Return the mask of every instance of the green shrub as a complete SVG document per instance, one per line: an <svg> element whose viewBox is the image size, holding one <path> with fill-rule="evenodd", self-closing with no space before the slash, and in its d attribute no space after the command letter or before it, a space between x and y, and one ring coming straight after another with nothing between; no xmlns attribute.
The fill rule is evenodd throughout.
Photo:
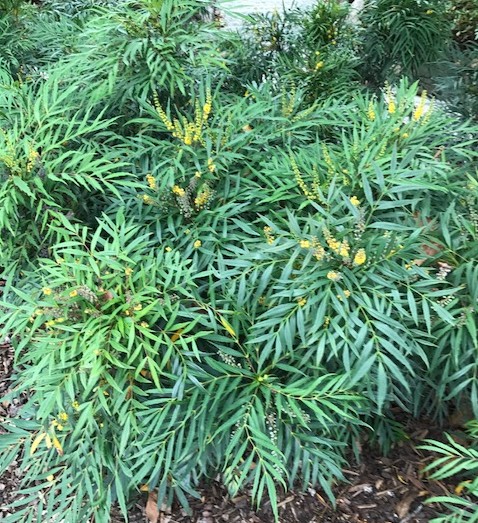
<svg viewBox="0 0 478 523"><path fill-rule="evenodd" d="M304 26L308 37L310 41L317 49L328 45L336 45L337 39L341 37L343 32L351 30L347 23L348 7L336 0L323 0L318 2L305 19Z"/></svg>
<svg viewBox="0 0 478 523"><path fill-rule="evenodd" d="M413 415L446 416L449 408L467 402L478 413L476 377L478 250L476 128L435 107L424 90L416 102L417 85L399 84L374 95L354 89L355 38L332 3L318 5L324 24L273 15L263 44L258 34L252 50L256 67L248 78L244 60L250 50L225 31L227 57L215 48L217 31L200 20L206 3L130 1L102 8L63 13L45 10L34 34L52 30L52 37L21 56L15 72L11 62L0 64L0 178L1 276L7 276L0 312L1 332L13 339L16 362L12 397L24 393L28 400L15 417L1 424L0 472L16 458L24 477L15 511L5 522L63 519L76 523L91 520L107 523L113 502L124 511L141 489L158 493L158 503L186 502L201 481L220 476L232 495L249 488L256 505L267 495L279 520L277 497L284 488L320 486L330 498L346 459L366 434L387 450L403 432L393 413L397 406ZM34 8L21 14L21 23L32 24ZM326 33L339 26L335 45ZM351 57L339 71L340 60L349 52ZM278 48L267 49L276 33ZM65 48L56 38L69 34Z"/></svg>
<svg viewBox="0 0 478 523"><path fill-rule="evenodd" d="M464 445L446 433L447 442L428 440L420 448L438 454L439 457L426 467L424 471L430 473L430 479L441 480L457 477L461 480L455 489L456 495L451 494L431 497L428 502L441 504L448 510L448 514L433 519L430 523L441 523L454 522L471 523L477 521L478 515L478 509L476 501L478 494L478 481L476 472L478 471L478 450L476 446L476 441L478 434L476 420L468 424L468 431L472 440L470 445Z"/></svg>
<svg viewBox="0 0 478 523"><path fill-rule="evenodd" d="M228 81L237 91L252 83L258 84L265 80L270 81L272 85L282 86L288 81L290 86L300 87L305 93L305 99L310 102L319 98L324 100L332 96L350 96L356 87L358 58L356 51L356 38L355 31L346 21L347 10L328 0L318 3L315 9L304 14L297 10L279 12L251 17L249 23L237 38L227 41L226 49L230 72Z"/></svg>
<svg viewBox="0 0 478 523"><path fill-rule="evenodd" d="M452 24L448 16L448 2L441 0L403 0L399 2L392 0L370 0L360 14L360 20L363 27L362 37L363 47L363 77L379 85L384 79L405 76L415 79L419 77L420 68L438 59L451 42L451 34Z"/></svg>
<svg viewBox="0 0 478 523"><path fill-rule="evenodd" d="M244 341L234 313L223 300L202 301L200 279L214 276L197 270L197 247L191 240L186 250L159 246L118 215L115 222L103 217L93 237L63 218L61 232L66 240L55 245L53 260L42 260L42 271L26 274L20 287L12 291L19 296L19 306L5 305L10 312L6 327L22 337L16 348L17 363L22 369L18 390L31 391L23 416L4 425L8 435L2 436L2 468L14 454L22 450L26 489L21 491L15 514L5 521L22 521L39 514L49 518L57 514L71 522L85 521L93 515L97 521L108 521L112 501L118 501L125 515L130 494L146 484L169 502L174 495L187 504L183 491L194 495L194 488L201 477L221 471L232 493L248 482L258 503L266 489L275 503L275 483L282 484L303 474L304 483L319 481L329 493L329 477L340 477L341 448L334 434L344 432L346 423L353 423L353 409L359 398L347 390L346 374L328 374L321 365L308 364L294 370L284 358L272 361ZM39 490L45 495L38 501Z"/></svg>
<svg viewBox="0 0 478 523"><path fill-rule="evenodd" d="M119 196L118 185L126 182L125 163L121 161L118 151L105 145L111 134L108 129L113 120L104 120L101 115L94 115L91 108L81 107L81 100L77 98L75 88L61 89L62 78L38 79L27 83L15 82L7 76L9 83L3 86L0 92L0 197L0 266L13 268L18 263L24 262L52 243L50 222L56 214L63 213L85 217L94 213L94 206L105 205L108 195ZM86 194L91 195L87 203L84 198ZM98 142L91 141L94 135Z"/></svg>
<svg viewBox="0 0 478 523"><path fill-rule="evenodd" d="M217 50L216 40L218 32L213 25L204 21L200 15L209 2L201 0L190 0L179 2L168 0L157 2L143 0L121 2L88 19L85 24L76 52L70 56L68 64L75 83L87 83L98 95L103 97L103 105L108 104L112 116L120 114L129 118L136 116L138 109L138 101L147 99L155 91L159 91L162 99L174 99L177 104L187 103L185 83L211 69L224 67L224 61Z"/></svg>

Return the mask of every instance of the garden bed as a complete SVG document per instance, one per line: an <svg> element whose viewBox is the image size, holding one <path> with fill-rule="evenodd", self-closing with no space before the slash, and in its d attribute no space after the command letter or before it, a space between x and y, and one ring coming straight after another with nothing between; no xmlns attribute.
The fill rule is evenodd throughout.
<svg viewBox="0 0 478 523"><path fill-rule="evenodd" d="M0 0L0 270L1 408L0 467L3 523L108 523L122 519L161 521L345 522L442 523L453 517L477 519L478 421L450 437L442 429L454 411L478 412L478 127L461 115L474 114L475 47L462 40L472 36L467 23L440 0L380 0L365 5L353 23L347 2L321 1L310 11L275 12L248 18L242 32L223 31L212 2L199 0L44 0L40 3ZM425 503L432 496L443 504L436 511ZM424 69L437 72L432 82L424 83ZM451 51L466 55L466 69ZM440 94L447 105L436 103L430 91ZM449 61L462 68L456 75Z"/></svg>

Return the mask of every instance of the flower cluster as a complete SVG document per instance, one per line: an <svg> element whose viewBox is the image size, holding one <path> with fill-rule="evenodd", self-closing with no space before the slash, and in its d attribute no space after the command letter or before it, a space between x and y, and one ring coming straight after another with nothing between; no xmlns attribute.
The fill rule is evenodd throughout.
<svg viewBox="0 0 478 523"><path fill-rule="evenodd" d="M265 226L263 229L266 239L267 243L270 245L272 245L273 244L275 240L275 236L272 235L272 228L269 226Z"/></svg>
<svg viewBox="0 0 478 523"><path fill-rule="evenodd" d="M203 134L204 130L207 126L208 121L212 108L212 97L209 88L206 93L206 100L202 107L197 99L195 103L194 121L188 121L186 117L182 116L171 120L161 106L157 93L153 93L153 100L158 116L168 131L176 138L182 141L185 145L189 146L194 144L203 142Z"/></svg>

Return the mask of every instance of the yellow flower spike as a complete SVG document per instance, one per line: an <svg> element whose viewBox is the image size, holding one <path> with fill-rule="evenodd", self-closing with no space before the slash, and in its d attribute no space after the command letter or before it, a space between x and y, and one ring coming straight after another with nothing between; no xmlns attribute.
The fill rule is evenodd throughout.
<svg viewBox="0 0 478 523"><path fill-rule="evenodd" d="M202 244L201 240L196 240L193 245L195 249L196 249L200 248Z"/></svg>
<svg viewBox="0 0 478 523"><path fill-rule="evenodd" d="M341 243L337 240L335 238L331 237L332 238L327 239L327 243L330 249L334 251L334 252L338 252L341 246Z"/></svg>
<svg viewBox="0 0 478 523"><path fill-rule="evenodd" d="M360 206L360 200L356 197L358 196L353 196L350 198L350 202L353 206L357 207Z"/></svg>
<svg viewBox="0 0 478 523"><path fill-rule="evenodd" d="M299 307L304 307L306 305L307 301L308 300L304 297L297 299Z"/></svg>
<svg viewBox="0 0 478 523"><path fill-rule="evenodd" d="M142 197L143 202L148 205L152 205L154 202L153 198L152 198L148 195L144 194Z"/></svg>
<svg viewBox="0 0 478 523"><path fill-rule="evenodd" d="M42 290L44 295L45 294L47 296L51 295L53 291L52 290L52 289L48 287L44 287Z"/></svg>
<svg viewBox="0 0 478 523"><path fill-rule="evenodd" d="M212 159L210 158L209 157L207 162L208 166L208 170L212 173L214 173L216 169L216 167Z"/></svg>
<svg viewBox="0 0 478 523"><path fill-rule="evenodd" d="M422 116L423 116L427 101L427 91L423 89L422 95L421 93L420 101L414 111L412 117L413 121L418 122Z"/></svg>
<svg viewBox="0 0 478 523"><path fill-rule="evenodd" d="M364 264L367 258L365 250L362 248L358 250L354 257L354 259L353 261L354 265L360 265Z"/></svg>
<svg viewBox="0 0 478 523"><path fill-rule="evenodd" d="M300 243L299 242L301 248L307 249L311 247L311 242L308 240L301 240Z"/></svg>
<svg viewBox="0 0 478 523"><path fill-rule="evenodd" d="M347 240L344 240L344 241L340 243L337 253L342 257L344 258L348 258L350 253L350 248L348 243Z"/></svg>
<svg viewBox="0 0 478 523"><path fill-rule="evenodd" d="M172 189L173 194L177 195L175 196L184 197L185 195L185 190L177 185L174 185Z"/></svg>
<svg viewBox="0 0 478 523"><path fill-rule="evenodd" d="M68 419L68 414L65 412L61 412L58 416L58 417L61 421L66 422Z"/></svg>
<svg viewBox="0 0 478 523"><path fill-rule="evenodd" d="M272 228L269 226L265 226L263 229L266 239L268 245L272 245L274 243L275 239L275 238L272 234Z"/></svg>
<svg viewBox="0 0 478 523"><path fill-rule="evenodd" d="M156 179L150 174L149 173L146 177L147 182L150 188L154 190L156 187Z"/></svg>
<svg viewBox="0 0 478 523"><path fill-rule="evenodd" d="M388 110L389 114L394 114L396 111L396 105L394 97L391 88L389 84L385 85L386 98L388 105Z"/></svg>
<svg viewBox="0 0 478 523"><path fill-rule="evenodd" d="M325 255L325 251L323 247L321 246L316 246L313 253L315 257L318 261L321 261L324 257Z"/></svg>
<svg viewBox="0 0 478 523"><path fill-rule="evenodd" d="M376 115L373 101L370 101L368 106L367 117L370 121L374 121L376 119Z"/></svg>

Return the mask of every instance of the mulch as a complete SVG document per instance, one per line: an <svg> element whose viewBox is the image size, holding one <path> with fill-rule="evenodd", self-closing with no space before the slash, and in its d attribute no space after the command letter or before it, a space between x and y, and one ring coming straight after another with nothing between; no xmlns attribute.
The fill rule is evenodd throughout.
<svg viewBox="0 0 478 523"><path fill-rule="evenodd" d="M432 507L424 502L430 495L443 495L453 490L453 484L445 484L427 479L422 470L433 457L416 448L425 437L436 437L443 429L433 428L430 423L404 418L404 429L409 437L395 446L387 456L380 456L377 449L365 444L361 452L361 460L343 472L348 482L335 486L336 507L320 491L310 488L305 491L295 490L284 493L279 502L280 523L427 523L439 514L439 507ZM247 491L233 498L229 497L221 484L213 481L199 489L201 498L190 500L192 514L177 506L158 512L156 523L273 523L273 518L270 504L266 501L259 510L253 508ZM1 399L9 389L13 367L13 350L9 339L0 339L0 421L15 417L22 403L21 398L8 402ZM0 478L0 521L13 510L9 506L15 500L21 477L21 470L14 461ZM142 497L137 499L130 511L128 520L132 523L149 523L145 511L149 500L146 492ZM123 523L124 519L114 510L111 517L111 523Z"/></svg>

